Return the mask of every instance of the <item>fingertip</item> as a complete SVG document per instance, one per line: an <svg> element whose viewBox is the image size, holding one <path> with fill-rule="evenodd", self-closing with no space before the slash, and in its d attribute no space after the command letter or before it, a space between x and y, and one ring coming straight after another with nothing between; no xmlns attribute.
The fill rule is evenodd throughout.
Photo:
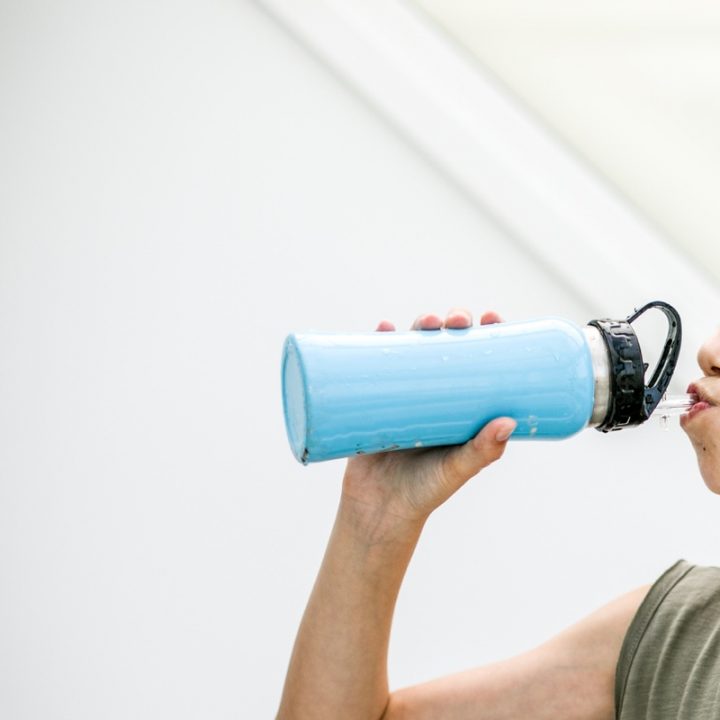
<svg viewBox="0 0 720 720"><path fill-rule="evenodd" d="M499 323L503 322L502 318L497 312L493 311L487 311L483 313L480 319L480 324L485 325Z"/></svg>
<svg viewBox="0 0 720 720"><path fill-rule="evenodd" d="M513 433L517 426L517 422L511 418L503 418L502 422L498 422L494 432L495 432L495 440L499 443L503 443L507 441Z"/></svg>
<svg viewBox="0 0 720 720"><path fill-rule="evenodd" d="M430 313L432 314L425 314L418 316L411 328L413 330L437 330L441 328L443 324L442 319L436 314Z"/></svg>
<svg viewBox="0 0 720 720"><path fill-rule="evenodd" d="M513 418L507 417L497 418L484 426L474 439L475 446L478 447L489 441L492 443L505 443L516 429L517 423Z"/></svg>
<svg viewBox="0 0 720 720"><path fill-rule="evenodd" d="M454 308L448 312L445 321L445 327L455 329L463 329L472 326L473 322L472 314L467 310L463 308Z"/></svg>
<svg viewBox="0 0 720 720"><path fill-rule="evenodd" d="M395 325L391 322L387 320L381 320L377 327L375 331L382 332L388 332L396 330Z"/></svg>

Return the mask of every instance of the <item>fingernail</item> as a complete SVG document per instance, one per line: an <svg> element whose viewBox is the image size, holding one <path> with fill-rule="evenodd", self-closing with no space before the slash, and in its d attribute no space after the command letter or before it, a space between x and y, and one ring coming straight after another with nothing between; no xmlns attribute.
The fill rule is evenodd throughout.
<svg viewBox="0 0 720 720"><path fill-rule="evenodd" d="M502 427L496 434L496 440L498 443L502 443L508 440L516 428L516 423L512 422Z"/></svg>

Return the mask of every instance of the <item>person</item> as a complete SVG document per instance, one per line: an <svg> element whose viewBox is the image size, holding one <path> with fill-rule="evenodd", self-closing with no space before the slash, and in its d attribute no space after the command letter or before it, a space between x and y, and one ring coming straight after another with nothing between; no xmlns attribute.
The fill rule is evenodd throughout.
<svg viewBox="0 0 720 720"><path fill-rule="evenodd" d="M465 445L358 456L347 461L337 516L318 575L298 631L277 716L278 720L498 720L507 718L567 720L720 718L720 570L678 562L654 583L633 589L538 647L513 658L392 692L387 685L387 652L394 605L403 577L427 517L479 471L501 458L516 422L503 416L492 421ZM697 358L703 375L687 391L698 394L698 400L680 423L695 449L703 479L712 492L720 493L720 408L720 330L701 347ZM412 326L415 331L470 327L474 321L467 310L452 310L445 319L433 314L421 315ZM481 325L502 322L497 313L482 314ZM393 323L382 321L377 331L394 331Z"/></svg>

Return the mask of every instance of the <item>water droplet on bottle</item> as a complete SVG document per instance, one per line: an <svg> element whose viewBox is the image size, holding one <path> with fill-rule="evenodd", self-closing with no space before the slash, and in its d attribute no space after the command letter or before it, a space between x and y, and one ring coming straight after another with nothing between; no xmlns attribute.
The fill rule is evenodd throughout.
<svg viewBox="0 0 720 720"><path fill-rule="evenodd" d="M527 418L529 429L529 435L532 437L537 433L538 429L538 417L531 415Z"/></svg>

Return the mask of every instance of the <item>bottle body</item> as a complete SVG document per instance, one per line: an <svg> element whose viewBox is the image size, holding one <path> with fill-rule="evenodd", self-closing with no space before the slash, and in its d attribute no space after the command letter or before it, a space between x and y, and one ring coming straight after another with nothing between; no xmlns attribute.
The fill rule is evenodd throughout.
<svg viewBox="0 0 720 720"><path fill-rule="evenodd" d="M573 323L556 317L454 330L340 334L298 334L287 337L283 353L282 373L285 422L294 455L303 463L383 451L464 443L493 418L507 415L518 421L513 439L557 439L571 436L590 424L596 413L598 359L586 332Z"/></svg>

